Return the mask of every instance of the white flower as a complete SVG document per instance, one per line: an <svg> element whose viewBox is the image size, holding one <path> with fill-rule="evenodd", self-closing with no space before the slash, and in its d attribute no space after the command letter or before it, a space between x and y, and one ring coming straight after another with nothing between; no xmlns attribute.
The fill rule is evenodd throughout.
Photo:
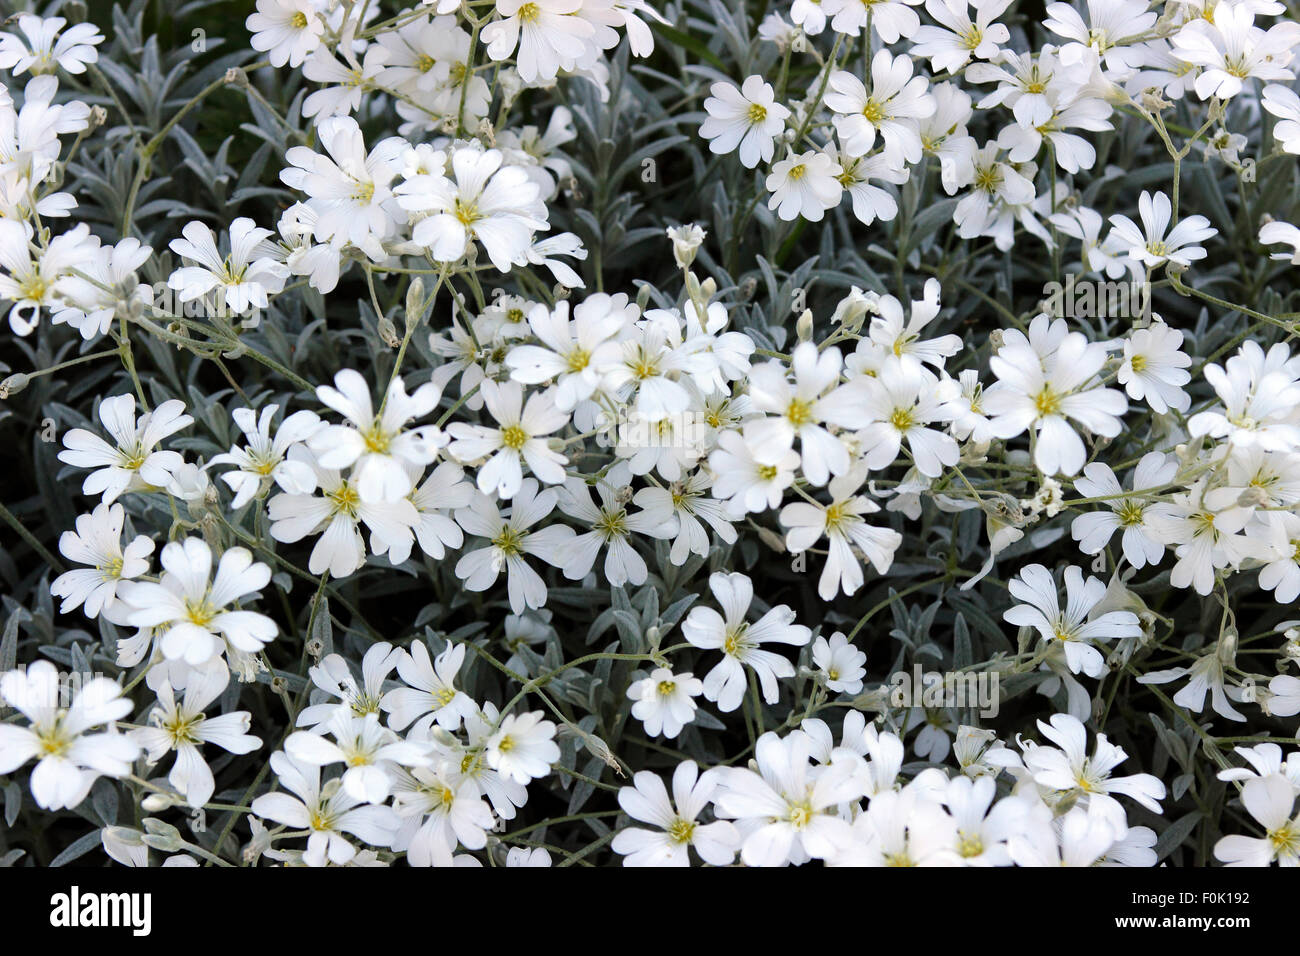
<svg viewBox="0 0 1300 956"><path fill-rule="evenodd" d="M732 83L720 82L712 84L710 97L705 100L704 107L708 116L700 126L700 135L709 141L710 152L726 155L738 149L740 162L747 168L755 168L761 162L771 162L775 137L783 131L785 120L791 115L788 108L775 102L773 87L756 74L746 78L738 90Z"/></svg>
<svg viewBox="0 0 1300 956"><path fill-rule="evenodd" d="M1075 480L1075 489L1082 497L1105 499L1097 503L1109 508L1080 514L1072 520L1071 533L1084 554L1099 554L1108 544L1115 531L1122 530L1121 545L1124 557L1135 569L1159 563L1164 553L1164 544L1160 539L1159 522L1175 515L1169 504L1150 500L1173 483L1177 470L1177 461L1158 452L1151 452L1141 458L1132 475L1132 494L1125 494L1110 466L1100 462L1091 462L1084 467L1083 476Z"/></svg>
<svg viewBox="0 0 1300 956"><path fill-rule="evenodd" d="M862 762L846 751L838 751L834 762L815 768L808 763L812 742L806 733L797 730L780 739L775 732L764 733L757 742L754 754L758 770L732 768L721 780L721 789L714 801L718 814L735 820L742 836L741 857L747 866L781 866L807 858L828 859L846 846L851 838L850 824L836 813L837 806L862 796L862 784L856 771Z"/></svg>
<svg viewBox="0 0 1300 956"><path fill-rule="evenodd" d="M921 25L915 32L910 52L915 56L929 58L934 73L960 71L973 57L984 60L993 60L1000 52L1000 45L1009 42L1010 32L1004 24L992 22L1010 6L1010 0L977 0L972 4L967 0L926 0L925 10L940 26ZM976 12L973 20L968 10L972 5Z"/></svg>
<svg viewBox="0 0 1300 956"><path fill-rule="evenodd" d="M1261 226L1258 235L1260 243L1266 245L1273 245L1284 244L1292 247L1291 251L1284 251L1272 253L1270 258L1281 261L1288 261L1293 265L1300 265L1300 229L1289 223L1278 221L1272 221Z"/></svg>
<svg viewBox="0 0 1300 956"><path fill-rule="evenodd" d="M482 849L494 824L491 808L481 797L481 788L474 778L455 773L449 765L438 767L416 767L410 772L409 779L399 782L394 799L395 810L402 819L402 827L392 842L395 850L405 850L410 866L456 866L453 854L458 845L471 849Z"/></svg>
<svg viewBox="0 0 1300 956"><path fill-rule="evenodd" d="M1191 358L1180 350L1184 334L1159 321L1148 327L1134 330L1124 341L1124 359L1117 376L1119 383L1124 385L1130 398L1137 400L1145 399L1157 413L1164 414L1170 409L1185 413L1190 405L1190 396L1181 388L1190 381L1190 374L1186 370L1191 364Z"/></svg>
<svg viewBox="0 0 1300 956"><path fill-rule="evenodd" d="M354 45L351 41L339 43L335 50L344 58L341 64L326 45L319 46L303 61L302 70L304 77L324 86L308 95L302 104L302 115L306 118L314 118L318 124L337 116L345 116L360 109L365 89L376 85L390 55L389 50L377 43L366 46L362 60L358 61Z"/></svg>
<svg viewBox="0 0 1300 956"><path fill-rule="evenodd" d="M489 766L504 777L522 785L549 774L551 766L560 759L561 752L554 740L557 725L544 719L541 710L517 715L511 714L502 719L498 728L485 743L486 755Z"/></svg>
<svg viewBox="0 0 1300 956"><path fill-rule="evenodd" d="M508 273L513 265L525 260L535 231L548 229L546 208L540 197L540 190L521 167L504 165L501 151L465 146L454 150L449 158L453 179L438 173L425 173L409 178L395 190L399 204L416 220L411 238L419 245L427 248L435 262L453 263L464 257L471 242L480 242L496 270Z"/></svg>
<svg viewBox="0 0 1300 956"><path fill-rule="evenodd" d="M1062 46L1059 52L1061 63L1068 66L1088 64L1090 56L1098 56L1113 79L1122 79L1137 68L1141 52L1132 45L1147 34L1156 23L1157 13L1148 11L1145 0L1090 0L1087 4L1087 22L1071 4L1059 2L1047 4L1048 19L1043 23L1049 30L1070 41Z"/></svg>
<svg viewBox="0 0 1300 956"><path fill-rule="evenodd" d="M362 680L359 685L346 660L337 653L327 655L308 671L313 686L323 691L327 697L325 701L305 707L298 715L296 727L310 727L320 724L342 709L357 716L380 712L384 683L403 652L386 642L378 642L368 648L361 661Z"/></svg>
<svg viewBox="0 0 1300 956"><path fill-rule="evenodd" d="M789 503L780 511L780 521L787 529L786 546L791 553L800 554L810 549L824 536L827 540L828 554L817 592L824 600L831 601L839 591L851 596L861 587L864 580L862 565L854 551L855 547L883 575L893 563L894 553L902 543L902 535L893 529L867 524L862 516L878 512L880 507L864 495L858 495L865 474L859 469L830 480L828 489L832 500L830 505L801 501Z"/></svg>
<svg viewBox="0 0 1300 956"><path fill-rule="evenodd" d="M438 449L448 441L435 424L406 429L406 424L431 413L438 406L442 389L432 382L422 385L408 396L401 378L393 378L378 413L374 408L367 381L356 370L344 369L335 374L335 386L318 386L316 395L320 401L345 417L350 425L328 425L313 432L306 441L321 468L329 469L352 468L351 482L365 503L391 502L406 496L414 489L409 465L417 469L434 461Z"/></svg>
<svg viewBox="0 0 1300 956"><path fill-rule="evenodd" d="M961 238L968 239L991 233L1005 208L1019 206L1034 201L1036 191L1032 181L999 156L999 148L997 142L990 142L976 152L972 158L971 190L959 200L953 216Z"/></svg>
<svg viewBox="0 0 1300 956"><path fill-rule="evenodd" d="M1052 159L1064 170L1072 174L1092 167L1096 159L1096 150L1088 139L1065 130L1073 128L1096 132L1114 128L1108 118L1112 112L1112 106L1086 88L1071 90L1067 93L1056 93L1049 88L1047 99L1052 113L1046 122L1030 128L1015 124L1007 125L997 139L998 146L1008 150L1007 159L1014 163L1024 163L1034 160L1045 142L1050 143Z"/></svg>
<svg viewBox="0 0 1300 956"><path fill-rule="evenodd" d="M343 477L339 470L322 467L315 456L304 445L294 445L287 454L290 459L306 464L315 474L314 484L321 494L280 493L269 501L267 513L273 523L270 529L271 537L279 542L294 543L309 535L320 535L310 555L308 569L314 576L327 572L337 579L352 574L365 563L366 547L359 525L364 523L371 533L370 544L374 554L390 553L390 563L399 563L410 553L412 530L422 520L411 500L406 498L384 501L368 501L363 499L353 481Z"/></svg>
<svg viewBox="0 0 1300 956"><path fill-rule="evenodd" d="M1014 797L998 800L995 804L996 786L992 776L983 776L973 779L967 776L957 776L950 780L943 798L955 825L953 849L965 866L1005 866L1011 863L1007 842L1020 830L1024 802Z"/></svg>
<svg viewBox="0 0 1300 956"><path fill-rule="evenodd" d="M918 473L934 479L958 462L959 453L955 439L929 426L946 418L937 377L915 364L890 363L875 376L860 376L844 386L827 404L835 403L827 418L834 424L857 429L856 439L861 462L870 470L886 469L898 459L904 442Z"/></svg>
<svg viewBox="0 0 1300 956"><path fill-rule="evenodd" d="M496 11L502 17L483 28L480 39L487 44L488 56L497 61L507 59L518 48L516 63L519 75L526 83L546 84L554 80L560 69L572 69L587 51L596 30L592 23L576 15L584 6L582 0L496 0Z"/></svg>
<svg viewBox="0 0 1300 956"><path fill-rule="evenodd" d="M724 543L731 544L737 540L737 535L725 506L705 496L705 492L712 486L712 480L703 469L667 487L646 487L637 491L633 498L634 503L643 508L657 526L671 525L676 518L676 530L669 556L671 562L679 567L685 564L690 554L706 557L711 546L706 524Z"/></svg>
<svg viewBox="0 0 1300 956"><path fill-rule="evenodd" d="M182 701L178 702L170 682L164 682L158 691L158 701L149 714L149 726L132 731L131 736L144 750L150 764L157 763L168 751L176 751L175 763L168 776L169 781L190 807L201 807L211 799L215 788L213 774L201 751L203 743L211 743L232 754L247 754L261 747L263 740L247 733L252 715L246 711L232 711L212 718L204 713L226 688L229 682L229 672L223 663L195 672L188 681Z"/></svg>
<svg viewBox="0 0 1300 956"><path fill-rule="evenodd" d="M812 645L812 659L820 671L828 689L835 692L855 695L861 692L864 682L866 655L849 642L843 633L836 631L829 640L819 635Z"/></svg>
<svg viewBox="0 0 1300 956"><path fill-rule="evenodd" d="M845 473L850 467L850 456L843 442L827 430L822 423L843 416L840 394L832 390L840 383L841 355L835 347L821 350L812 342L803 342L794 349L790 363L792 382L783 363L773 361L754 367L749 378L750 397L755 411L767 413L767 417L752 420L746 424L746 438L763 449L762 461L775 463L776 450L788 448L796 437L800 440L802 470L810 482L818 486L825 485L831 476Z"/></svg>
<svg viewBox="0 0 1300 956"><path fill-rule="evenodd" d="M57 280L57 293L63 302L54 306L53 324L67 323L77 329L85 340L107 333L114 319L122 312L147 305L152 299L152 287L138 282L136 271L152 254L152 248L129 236L112 246L98 246L89 261L77 263L76 268L88 278L66 274Z"/></svg>
<svg viewBox="0 0 1300 956"><path fill-rule="evenodd" d="M236 315L241 315L251 308L267 309L270 296L281 291L289 274L287 267L276 258L276 247L265 240L273 234L271 230L256 227L252 219L241 217L232 221L229 228L229 254L223 257L218 251L212 231L201 222L190 222L182 230L183 238L171 240L168 247L183 259L198 264L177 269L168 279L168 287L177 291L179 302L189 302L220 289L220 301Z"/></svg>
<svg viewBox="0 0 1300 956"><path fill-rule="evenodd" d="M284 744L287 755L301 765L320 767L342 762L345 768L341 778L343 791L351 798L371 804L382 804L391 795L396 766L417 767L429 764L428 748L414 742L403 740L392 730L382 726L376 713L357 716L341 708L313 731L297 731L289 735Z"/></svg>
<svg viewBox="0 0 1300 956"><path fill-rule="evenodd" d="M253 34L250 42L253 49L268 53L270 63L278 68L287 65L293 68L300 67L307 56L320 45L325 23L318 10L316 0L257 0L257 12L249 15L245 22L246 29Z"/></svg>
<svg viewBox="0 0 1300 956"><path fill-rule="evenodd" d="M271 755L270 766L286 791L263 794L254 800L250 808L253 814L297 830L310 830L303 860L308 866L345 865L358 855L357 849L344 834L350 834L375 847L389 847L401 823L391 807L380 805L357 805L362 802L346 793L337 777L321 785L319 767L299 763L280 750Z"/></svg>
<svg viewBox="0 0 1300 956"><path fill-rule="evenodd" d="M514 381L529 385L555 381L554 403L561 411L570 412L581 402L592 397L609 367L618 360L620 349L615 339L637 317L638 311L623 292L613 296L600 293L589 296L573 308L571 321L569 303L563 300L550 309L536 304L527 314L528 327L541 344L525 344L511 348L505 362Z"/></svg>
<svg viewBox="0 0 1300 956"><path fill-rule="evenodd" d="M72 809L84 800L95 780L102 775L120 778L131 774L131 764L140 750L128 737L113 731L113 722L129 715L134 707L115 680L95 677L81 686L68 706L60 699L62 678L53 664L39 660L23 669L13 670L0 676L0 699L29 719L28 728L7 722L0 725L0 774L10 774L31 759L37 760L28 785L37 804L48 810ZM88 734L88 730L108 724L108 732Z"/></svg>
<svg viewBox="0 0 1300 956"><path fill-rule="evenodd" d="M614 852L624 855L623 866L690 866L689 848L693 847L706 864L725 866L733 862L740 838L735 826L726 820L704 824L698 822L699 816L718 790L719 775L712 770L700 775L697 764L687 759L678 765L673 774L671 799L661 777L646 770L634 774L633 785L619 788L618 801L625 813L634 820L651 825L658 830L630 827L618 831L611 845Z"/></svg>
<svg viewBox="0 0 1300 956"><path fill-rule="evenodd" d="M1265 837L1255 838L1238 835L1225 836L1215 844L1214 856L1228 866L1266 867L1275 862L1280 866L1293 867L1300 865L1300 815L1292 819L1296 795L1295 787L1286 777L1274 774L1249 780L1244 785L1241 795L1242 804L1250 815L1265 831Z"/></svg>
<svg viewBox="0 0 1300 956"><path fill-rule="evenodd" d="M873 179L897 185L907 182L910 173L907 167L898 168L884 151L868 157L853 158L843 152L830 154L833 161L840 165L842 172L839 177L840 184L849 195L854 215L860 222L869 225L877 219L890 222L897 216L898 208L895 196L885 189L872 184Z"/></svg>
<svg viewBox="0 0 1300 956"><path fill-rule="evenodd" d="M1115 822L1105 816L1091 813L1081 807L1072 808L1062 816L1054 817L1052 810L1042 802L1030 803L1023 829L1008 840L1008 848L1014 864L1023 867L1093 867L1115 846L1117 834ZM1118 832L1127 833L1126 825Z"/></svg>
<svg viewBox="0 0 1300 956"><path fill-rule="evenodd" d="M883 48L875 54L871 64L871 87L869 91L857 77L845 71L837 71L830 75L824 104L835 113L834 123L845 152L851 156L863 156L871 150L878 132L884 139L886 159L893 165L920 162L922 152L918 121L935 113L936 103L928 91L925 77L913 76L913 61L906 55L893 56Z"/></svg>
<svg viewBox="0 0 1300 956"><path fill-rule="evenodd" d="M104 37L92 23L78 23L64 31L67 21L61 17L43 18L24 12L18 18L18 26L27 42L12 32L0 34L0 69L11 69L16 77L29 70L33 75L52 73L59 67L71 74L85 73L87 65L98 61L97 45L103 42Z"/></svg>
<svg viewBox="0 0 1300 956"><path fill-rule="evenodd" d="M495 493L500 499L511 499L519 491L523 478L523 466L526 462L531 473L547 485L565 482L567 457L550 448L547 436L563 428L569 419L569 414L557 408L553 394L549 391L531 394L524 405L524 389L518 382L510 381L500 385L488 378L480 387L485 406L497 423L498 428L457 422L447 428L452 440L447 449L448 454L464 464L478 463L477 485L484 494Z"/></svg>
<svg viewBox="0 0 1300 956"><path fill-rule="evenodd" d="M153 489L165 486L174 472L185 462L178 452L156 450L156 446L166 437L192 424L194 418L184 413L184 402L170 399L136 419L134 396L129 393L101 400L97 414L116 444L110 445L97 435L80 428L69 431L64 438L65 450L58 454L59 460L76 467L96 469L83 481L82 492L88 495L103 495L103 503L111 503L125 491Z"/></svg>
<svg viewBox="0 0 1300 956"><path fill-rule="evenodd" d="M508 850L505 864L507 868L519 867L524 868L543 868L552 866L552 861L549 852L543 848L514 847Z"/></svg>
<svg viewBox="0 0 1300 956"><path fill-rule="evenodd" d="M1300 154L1300 98L1293 89L1279 84L1270 84L1263 89L1261 104L1268 112L1279 118L1273 129L1273 136L1286 153Z"/></svg>
<svg viewBox="0 0 1300 956"><path fill-rule="evenodd" d="M1203 68L1194 85L1197 95L1204 100L1213 96L1228 100L1240 92L1247 78L1287 81L1294 79L1294 73L1286 67L1300 38L1300 25L1286 20L1275 24L1266 31L1253 25L1255 14L1248 2L1216 4L1213 9L1214 19L1196 18L1185 24L1172 36L1173 54L1180 59Z"/></svg>
<svg viewBox="0 0 1300 956"><path fill-rule="evenodd" d="M952 846L956 840L954 823L938 801L944 793L936 788L937 793L923 787L919 782L898 791L881 792L873 796L867 810L856 817L850 838L827 863L832 866L903 867L953 865Z"/></svg>
<svg viewBox="0 0 1300 956"><path fill-rule="evenodd" d="M780 218L787 221L802 217L814 222L822 221L825 211L839 205L843 190L838 178L844 170L824 152L810 150L797 154L790 152L786 158L773 164L771 173L766 177L765 186L772 194L768 202L769 209L775 210Z"/></svg>
<svg viewBox="0 0 1300 956"><path fill-rule="evenodd" d="M703 649L719 649L724 656L705 677L703 688L706 699L717 702L720 710L730 712L739 708L746 689L745 665L750 667L758 678L766 703L775 704L779 696L778 678L795 676L795 668L788 659L760 647L767 642L801 646L809 642L812 633L806 626L795 624L795 613L786 605L775 606L752 624L745 619L753 598L753 584L749 577L739 573L714 572L709 579L710 588L722 609L722 614L709 607L694 607L682 624L682 634L691 645Z"/></svg>
<svg viewBox="0 0 1300 956"><path fill-rule="evenodd" d="M14 302L8 316L11 329L19 336L27 336L36 328L42 307L61 313L65 307L57 297L64 292L69 271L90 264L85 261L98 255L98 241L89 235L88 226L82 224L53 238L45 249L33 258L31 240L32 229L29 223L0 218L0 264L4 270L0 275L0 299ZM0 140L0 157L6 152ZM0 123L5 114L0 109Z"/></svg>
<svg viewBox="0 0 1300 956"><path fill-rule="evenodd" d="M1142 222L1141 229L1127 216L1117 214L1110 217L1115 235L1127 246L1129 257L1152 268L1169 261L1185 266L1206 256L1206 251L1197 244L1217 234L1216 230L1204 216L1196 215L1186 217L1166 233L1171 215L1171 205L1168 197L1162 192L1157 192L1154 197L1144 189L1139 198L1139 211Z"/></svg>
<svg viewBox="0 0 1300 956"><path fill-rule="evenodd" d="M164 628L160 647L168 660L183 660L192 667L200 667L220 654L226 642L239 651L255 654L278 635L276 622L259 613L239 609L236 602L258 594L270 581L271 572L267 565L253 561L252 553L241 547L231 548L222 553L213 579L211 549L202 539L192 537L166 544L159 557L164 570L159 582L130 582L119 594L132 609L126 621L134 626Z"/></svg>
<svg viewBox="0 0 1300 956"><path fill-rule="evenodd" d="M358 124L351 117L332 117L319 122L317 134L326 156L304 146L293 146L286 151L285 158L290 165L281 171L280 178L286 185L306 193L309 198L305 204L315 218L311 221L312 234L317 241L339 247L349 242L377 261L384 258L383 242L393 237L406 217L393 194L391 184L401 170L403 156L410 144L398 137L390 137L378 142L368 153Z"/></svg>
<svg viewBox="0 0 1300 956"><path fill-rule="evenodd" d="M1123 749L1109 742L1105 734L1097 733L1092 756L1086 754L1087 735L1082 722L1067 714L1055 714L1049 722L1037 721L1040 732L1061 749L1028 743L1023 759L1036 784L1059 795L1077 794L1080 805L1109 821L1119 835L1127 830L1126 813L1111 794L1127 796L1155 814L1160 814L1159 801L1166 796L1165 785L1151 774L1137 774L1125 777L1112 777L1112 771L1128 757Z"/></svg>
<svg viewBox="0 0 1300 956"><path fill-rule="evenodd" d="M1107 611L1090 619L1090 615L1106 594L1106 585L1096 577L1085 578L1078 567L1070 566L1065 569L1066 605L1062 608L1059 600L1057 585L1050 570L1041 565L1033 564L1025 567L1007 584L1012 597L1022 602L1004 612L1003 619L1014 625L1035 628L1045 643L1061 642L1070 670L1074 673L1084 673L1092 677L1101 677L1105 666L1103 656L1093 643L1141 636L1142 632L1137 616L1129 611Z"/></svg>
<svg viewBox="0 0 1300 956"><path fill-rule="evenodd" d="M1274 592L1274 598L1279 604L1292 605L1300 595L1300 515L1288 512L1275 512L1268 515L1268 537L1271 550L1265 557L1267 564L1260 570L1259 583L1261 589Z"/></svg>
<svg viewBox="0 0 1300 956"><path fill-rule="evenodd" d="M823 0L824 15L832 18L831 26L834 31L856 37L867 24L885 44L896 44L900 39L913 37L919 26L919 17L910 7L919 4L922 0Z"/></svg>
<svg viewBox="0 0 1300 956"><path fill-rule="evenodd" d="M620 340L618 359L607 366L602 386L604 391L621 399L620 404L632 409L646 422L655 423L687 411L692 403L692 395L679 379L694 357L682 341L682 316L674 311L652 310L632 326L625 328Z"/></svg>
<svg viewBox="0 0 1300 956"><path fill-rule="evenodd" d="M1028 342L1009 341L990 360L990 367L1000 380L983 393L983 408L990 417L991 430L999 438L1010 439L1029 429L1035 430L1034 465L1045 475L1076 475L1087 458L1083 442L1070 423L1071 419L1098 436L1115 437L1120 433L1127 403L1122 393L1101 386L1097 376L1107 358L1106 345L1089 342L1083 334L1072 331L1066 335L1052 356L1044 363Z"/></svg>
<svg viewBox="0 0 1300 956"><path fill-rule="evenodd" d="M1226 685L1226 677L1223 663L1217 650L1196 659L1190 666L1147 672L1137 679L1140 684L1161 684L1190 676L1189 682L1173 696L1174 703L1198 714L1203 711L1206 693L1210 694L1213 711L1230 720L1245 721L1246 717L1231 706L1229 694L1233 693L1239 700L1242 694L1234 688L1231 693Z"/></svg>
<svg viewBox="0 0 1300 956"><path fill-rule="evenodd" d="M1265 542L1255 540L1241 533L1250 518L1250 511L1244 508L1228 507L1221 510L1212 509L1206 495L1206 478L1196 481L1187 492L1174 494L1169 513L1158 516L1156 527L1165 544L1174 545L1177 562L1171 572L1170 583L1179 588L1192 587L1198 594L1207 595L1213 590L1216 569L1235 567L1248 557L1261 557L1267 550Z"/></svg>
<svg viewBox="0 0 1300 956"><path fill-rule="evenodd" d="M679 268L688 268L695 259L696 252L707 236L707 232L695 222L675 227L667 228L666 233L672 244L674 258Z"/></svg>
<svg viewBox="0 0 1300 956"><path fill-rule="evenodd" d="M113 608L119 583L140 576L149 570L148 556L154 551L154 541L143 535L138 535L123 549L120 541L126 514L121 505L101 503L90 513L77 516L76 531L64 531L59 540L59 551L70 560L90 567L70 570L57 577L49 589L54 596L63 598L59 612L64 615L81 606L87 617L96 618L103 609Z"/></svg>
<svg viewBox="0 0 1300 956"><path fill-rule="evenodd" d="M1190 417L1187 427L1193 436L1207 435L1216 439L1228 438L1236 447L1258 447L1271 451L1300 450L1300 424L1295 421L1293 413L1300 400L1300 369L1293 370L1290 351L1284 343L1278 343L1266 353L1258 343L1248 340L1221 366L1216 363L1206 364L1202 374L1215 391L1221 403Z"/></svg>
<svg viewBox="0 0 1300 956"><path fill-rule="evenodd" d="M800 467L800 456L787 443L783 445L767 436L760 446L756 432L748 428L745 434L729 430L721 433L717 439L717 446L707 459L714 476L712 490L714 497L728 502L732 519L751 512L758 512L779 507L785 490L794 482L796 469Z"/></svg>
<svg viewBox="0 0 1300 956"><path fill-rule="evenodd" d="M627 695L634 702L631 709L632 716L641 721L648 736L655 737L662 735L670 739L677 737L684 725L694 721L697 705L692 698L702 693L703 683L691 673L674 674L670 669L661 667L653 669L649 676L633 682L628 688Z"/></svg>
<svg viewBox="0 0 1300 956"><path fill-rule="evenodd" d="M509 517L503 517L495 503L484 494L475 494L468 507L456 510L455 519L466 532L486 539L487 546L465 553L457 562L455 573L469 591L483 591L492 586L502 570L506 570L508 595L513 613L520 614L527 608L541 608L546 602L546 585L525 560L525 556L534 556L558 568L565 562L564 544L574 533L572 528L556 523L534 531L533 526L551 513L556 506L557 494L552 488L539 491L537 480L527 477L511 500Z"/></svg>
<svg viewBox="0 0 1300 956"><path fill-rule="evenodd" d="M473 498L473 486L464 480L464 473L460 466L451 462L442 462L434 469L420 486L408 497L419 516L414 528L415 538L423 552L434 559L442 559L448 549L459 549L464 542L463 532L450 515L454 510L468 506ZM390 547L390 561L402 557L400 548L396 552Z"/></svg>
<svg viewBox="0 0 1300 956"><path fill-rule="evenodd" d="M593 502L587 480L571 477L559 491L558 502L559 509L590 529L567 539L561 548L563 574L571 580L581 580L591 572L601 548L605 549L604 573L611 586L644 584L648 576L647 565L632 544L634 533L656 538L668 538L676 531L675 520L663 521L653 513L644 511L629 512L631 473L626 463L620 461L595 483L600 505Z"/></svg>
<svg viewBox="0 0 1300 956"><path fill-rule="evenodd" d="M424 642L412 641L410 652L401 652L396 661L398 673L408 686L396 688L384 694L378 705L389 714L389 725L400 731L413 724L412 735L422 735L435 721L443 730L456 731L467 717L477 712L477 706L469 696L455 686L455 679L463 663L466 651L464 644L450 644L432 661Z"/></svg>
<svg viewBox="0 0 1300 956"><path fill-rule="evenodd" d="M304 409L285 417L271 438L272 419L280 406L271 403L257 413L247 407L233 410L232 418L243 433L247 442L246 446L232 446L231 452L214 456L207 466L222 464L236 465L236 469L222 474L221 479L236 493L230 507L238 510L265 490L272 482L289 494L311 494L315 489L315 473L305 463L286 458L289 448L310 438L323 425L316 414Z"/></svg>

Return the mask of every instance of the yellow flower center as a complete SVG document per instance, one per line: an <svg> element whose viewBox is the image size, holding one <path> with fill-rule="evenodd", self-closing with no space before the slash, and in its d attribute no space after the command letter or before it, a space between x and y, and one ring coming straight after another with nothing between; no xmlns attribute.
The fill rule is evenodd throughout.
<svg viewBox="0 0 1300 956"><path fill-rule="evenodd" d="M326 493L326 497L333 502L333 509L330 515L343 514L355 520L360 500L359 495L345 480L336 490Z"/></svg>
<svg viewBox="0 0 1300 956"><path fill-rule="evenodd" d="M523 536L517 531L507 526L492 540L492 544L503 553L508 556L520 554Z"/></svg>
<svg viewBox="0 0 1300 956"><path fill-rule="evenodd" d="M590 364L591 354L588 350L576 346L567 356L567 367L570 372L579 372L585 369Z"/></svg>
<svg viewBox="0 0 1300 956"><path fill-rule="evenodd" d="M791 425L797 428L812 421L813 417L811 403L797 398L791 401L787 409L786 416Z"/></svg>
<svg viewBox="0 0 1300 956"><path fill-rule="evenodd" d="M198 602L186 600L185 605L186 620L200 628L207 628L218 613L218 609L214 607L206 596Z"/></svg>
<svg viewBox="0 0 1300 956"><path fill-rule="evenodd" d="M523 448L529 438L528 434L518 425L510 425L501 431L501 440L503 445L507 448L517 451Z"/></svg>
<svg viewBox="0 0 1300 956"><path fill-rule="evenodd" d="M481 217L475 203L464 203L458 198L454 202L453 215L458 221L467 228L471 227Z"/></svg>
<svg viewBox="0 0 1300 956"><path fill-rule="evenodd" d="M391 442L390 436L384 432L381 426L377 422L369 428L362 431L361 436L368 452L378 454L387 454L390 448Z"/></svg>
<svg viewBox="0 0 1300 956"><path fill-rule="evenodd" d="M689 821L679 817L673 820L669 825L666 832L673 841L678 844L682 844L689 843L692 838L696 825L693 821Z"/></svg>
<svg viewBox="0 0 1300 956"><path fill-rule="evenodd" d="M1039 415L1044 417L1060 414L1061 406L1061 396L1053 392L1049 387L1045 386L1034 398L1035 407Z"/></svg>
<svg viewBox="0 0 1300 956"><path fill-rule="evenodd" d="M957 849L960 856L964 858L971 858L980 856L984 851L984 845L981 838L978 834L968 834L963 831L958 833Z"/></svg>

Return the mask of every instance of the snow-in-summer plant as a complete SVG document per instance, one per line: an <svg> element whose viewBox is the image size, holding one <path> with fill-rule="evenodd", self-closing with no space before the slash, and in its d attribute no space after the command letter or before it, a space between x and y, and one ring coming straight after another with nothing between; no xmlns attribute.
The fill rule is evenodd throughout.
<svg viewBox="0 0 1300 956"><path fill-rule="evenodd" d="M1069 0L1035 12L1006 0L763 0L258 0L242 4L95 3L30 4L2 23L0 118L0 439L7 451L0 507L0 865L744 865L1292 865L1300 861L1300 344L1300 28L1294 6L1260 0Z"/></svg>

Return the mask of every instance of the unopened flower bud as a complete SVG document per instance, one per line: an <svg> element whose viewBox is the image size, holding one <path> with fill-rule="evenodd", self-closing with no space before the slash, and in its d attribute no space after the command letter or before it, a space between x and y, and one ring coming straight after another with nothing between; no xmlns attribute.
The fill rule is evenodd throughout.
<svg viewBox="0 0 1300 956"><path fill-rule="evenodd" d="M142 837L142 842L151 848L164 852L178 852L184 845L184 841L176 827L152 817L143 821L145 828L148 832Z"/></svg>
<svg viewBox="0 0 1300 956"><path fill-rule="evenodd" d="M0 381L0 399L7 399L12 395L16 394L26 388L30 382L30 376L25 373L16 373Z"/></svg>
<svg viewBox="0 0 1300 956"><path fill-rule="evenodd" d="M173 798L166 794L160 793L151 793L142 799L141 804L141 808L147 812L152 813L156 813L161 812L173 806L175 802Z"/></svg>
<svg viewBox="0 0 1300 956"><path fill-rule="evenodd" d="M813 315L810 309L805 309L796 322L796 335L799 342L806 342L812 340L813 330Z"/></svg>
<svg viewBox="0 0 1300 956"><path fill-rule="evenodd" d="M422 278L417 275L408 288L405 300L405 321L407 332L412 331L422 319L424 303L424 284Z"/></svg>

